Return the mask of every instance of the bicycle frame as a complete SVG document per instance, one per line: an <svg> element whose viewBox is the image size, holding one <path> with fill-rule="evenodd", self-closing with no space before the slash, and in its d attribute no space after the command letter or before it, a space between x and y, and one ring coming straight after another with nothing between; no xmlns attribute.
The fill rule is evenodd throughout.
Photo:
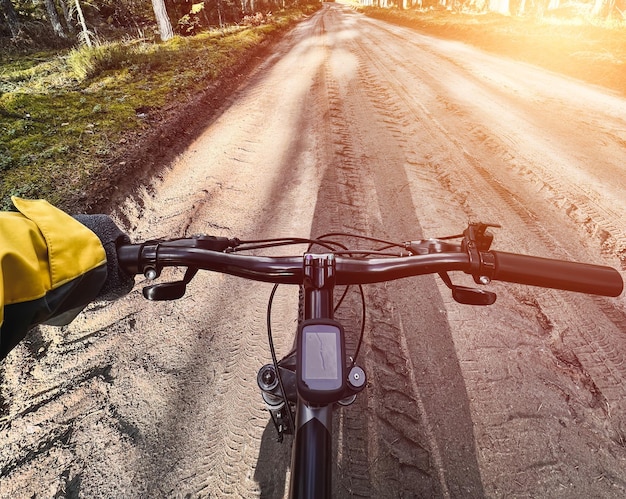
<svg viewBox="0 0 626 499"><path fill-rule="evenodd" d="M332 457L332 404L320 406L311 406L298 395L292 455L290 489L290 498L323 498L331 496ZM303 319L334 319L333 293L335 282L335 260L332 254L321 255L307 254L304 258L304 271L303 298L304 302Z"/></svg>

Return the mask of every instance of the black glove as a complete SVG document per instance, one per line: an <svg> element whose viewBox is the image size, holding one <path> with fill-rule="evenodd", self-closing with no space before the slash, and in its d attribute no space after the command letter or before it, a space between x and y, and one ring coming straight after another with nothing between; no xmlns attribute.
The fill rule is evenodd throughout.
<svg viewBox="0 0 626 499"><path fill-rule="evenodd" d="M87 227L98 236L105 250L107 258L107 278L103 286L97 296L95 300L115 300L129 293L132 289L134 285L134 277L125 273L119 265L117 257L117 246L122 243L129 243L130 239L118 228L111 218L105 215L78 215L73 217Z"/></svg>

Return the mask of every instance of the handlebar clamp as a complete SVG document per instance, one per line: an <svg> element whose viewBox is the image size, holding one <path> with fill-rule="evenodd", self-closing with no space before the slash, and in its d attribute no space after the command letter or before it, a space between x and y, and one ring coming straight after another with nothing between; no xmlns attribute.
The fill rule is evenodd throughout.
<svg viewBox="0 0 626 499"><path fill-rule="evenodd" d="M494 237L492 233L486 229L490 227L499 228L500 224L492 224L479 222L469 224L468 228L464 231L464 238L462 244L462 249L468 253L470 263L469 272L473 277L476 284L488 284L494 277L496 263L494 255L488 252Z"/></svg>
<svg viewBox="0 0 626 499"><path fill-rule="evenodd" d="M489 284L494 277L496 268L496 262L495 257L492 253L488 252L479 252L480 264L479 270L478 274L473 274L474 280L477 284Z"/></svg>
<svg viewBox="0 0 626 499"><path fill-rule="evenodd" d="M141 246L139 254L139 260L141 263L141 272L148 280L153 280L159 277L162 269L158 262L158 252L160 241L147 241Z"/></svg>

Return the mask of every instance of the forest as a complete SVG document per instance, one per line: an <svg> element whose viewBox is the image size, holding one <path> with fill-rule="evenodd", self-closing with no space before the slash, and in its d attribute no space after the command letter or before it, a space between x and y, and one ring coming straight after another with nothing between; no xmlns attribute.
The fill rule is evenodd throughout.
<svg viewBox="0 0 626 499"><path fill-rule="evenodd" d="M219 27L244 21L254 23L254 13L265 13L286 7L286 0L205 0L200 2L188 0L0 0L0 44L5 50L11 46L24 48L29 46L59 48L80 44L90 46L106 41L128 38L150 38L157 34L164 42L175 34L189 36L209 27L215 26ZM289 0L290 5L299 1Z"/></svg>
<svg viewBox="0 0 626 499"><path fill-rule="evenodd" d="M196 114L213 109L212 91L235 83L252 58L305 16L312 14L321 4L289 4L287 9L275 8L267 1L263 10L253 15L253 0L235 6L227 0L219 0L221 7L214 17L202 4L188 5L160 1L118 0L103 1L81 0L12 1L0 0L3 10L0 44L0 210L10 208L10 195L47 199L57 205L81 210L93 205L98 194L116 186L136 166L131 157L135 153L141 168L147 164L147 152L172 149L178 144L177 133L193 129ZM157 23L158 15L167 15ZM184 127L178 119L187 120Z"/></svg>
<svg viewBox="0 0 626 499"><path fill-rule="evenodd" d="M89 46L102 42L132 37L147 38L158 36L164 41L177 34L184 36L193 35L209 27L217 27L246 21L254 23L259 16L300 2L299 0L140 0L0 0L0 46L6 50L12 47L37 47L62 48L81 44ZM626 0L588 0L574 3L563 0L359 0L362 6L403 9L442 9L475 13L492 12L513 16L530 16L541 17L547 13L557 11L574 16L598 19L618 18L623 21L626 9Z"/></svg>

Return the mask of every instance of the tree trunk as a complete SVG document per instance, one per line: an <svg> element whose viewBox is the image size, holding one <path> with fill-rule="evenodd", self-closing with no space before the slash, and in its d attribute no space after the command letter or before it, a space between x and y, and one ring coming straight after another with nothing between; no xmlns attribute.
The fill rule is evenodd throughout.
<svg viewBox="0 0 626 499"><path fill-rule="evenodd" d="M222 0L217 0L217 8L219 23L220 28L221 28L225 25L223 24L222 5Z"/></svg>
<svg viewBox="0 0 626 499"><path fill-rule="evenodd" d="M21 26L16 12L10 0L0 0L0 9L3 13L10 30L13 38L18 37L21 33Z"/></svg>
<svg viewBox="0 0 626 499"><path fill-rule="evenodd" d="M160 37L162 41L167 41L173 37L173 31L167 12L164 0L152 0L152 4L158 26Z"/></svg>
<svg viewBox="0 0 626 499"><path fill-rule="evenodd" d="M501 14L506 15L510 14L509 5L509 0L489 0L489 11L496 12Z"/></svg>
<svg viewBox="0 0 626 499"><path fill-rule="evenodd" d="M70 34L70 35L74 35L76 31L72 21L72 15L70 10L68 7L66 0L58 0L58 4L60 5L65 21L65 24Z"/></svg>
<svg viewBox="0 0 626 499"><path fill-rule="evenodd" d="M614 4L614 0L596 0L593 7L592 12L592 16L604 18L608 16L611 12L613 8Z"/></svg>
<svg viewBox="0 0 626 499"><path fill-rule="evenodd" d="M80 5L79 0L75 0L75 6L77 14L78 19L81 27L82 33L82 38L85 44L89 47L93 46L91 39L91 34L88 29L86 23L81 6Z"/></svg>
<svg viewBox="0 0 626 499"><path fill-rule="evenodd" d="M44 0L44 4L53 30L56 35L61 38L67 38L67 35L60 21L58 13L54 4L54 0Z"/></svg>

